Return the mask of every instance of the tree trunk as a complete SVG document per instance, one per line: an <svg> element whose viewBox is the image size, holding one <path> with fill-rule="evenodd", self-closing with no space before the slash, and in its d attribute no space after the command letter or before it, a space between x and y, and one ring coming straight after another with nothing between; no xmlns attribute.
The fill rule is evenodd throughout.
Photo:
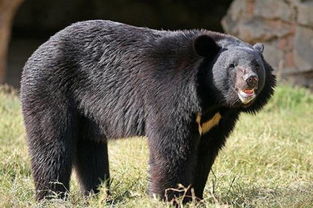
<svg viewBox="0 0 313 208"><path fill-rule="evenodd" d="M11 30L11 24L12 24L15 13L18 7L23 1L24 0L0 0L0 84L4 83L5 79L6 66L7 58L8 45L9 45Z"/></svg>

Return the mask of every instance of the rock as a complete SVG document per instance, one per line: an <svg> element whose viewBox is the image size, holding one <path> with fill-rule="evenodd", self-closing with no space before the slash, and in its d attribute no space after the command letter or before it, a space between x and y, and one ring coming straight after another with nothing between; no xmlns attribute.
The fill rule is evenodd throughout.
<svg viewBox="0 0 313 208"><path fill-rule="evenodd" d="M268 19L280 19L284 21L292 21L295 17L295 10L288 4L284 1L280 0L259 0L255 2L255 9L254 14L257 16L262 17Z"/></svg>
<svg viewBox="0 0 313 208"><path fill-rule="evenodd" d="M312 29L300 26L297 26L296 31L294 43L295 64L300 67L299 68L299 69L304 71L311 70L313 69L313 31Z"/></svg>
<svg viewBox="0 0 313 208"><path fill-rule="evenodd" d="M271 41L273 42L265 43L264 44L264 57L273 68L277 70L281 64L281 63L283 60L284 53L276 47L274 46L277 45L277 41Z"/></svg>
<svg viewBox="0 0 313 208"><path fill-rule="evenodd" d="M238 36L238 28L237 26L240 21L240 19L243 19L246 13L246 6L247 8L246 1L244 0L241 0L237 1L233 1L229 8L229 9L226 16L223 18L221 22L224 30L229 33L231 33L237 36Z"/></svg>
<svg viewBox="0 0 313 208"><path fill-rule="evenodd" d="M223 24L225 31L229 33L239 37L244 40L252 43L260 41L267 41L271 40L275 38L280 38L292 33L292 27L290 27L290 25L279 20L268 20L266 21L260 18L255 17L247 20L242 20L236 23L230 19L224 19Z"/></svg>
<svg viewBox="0 0 313 208"><path fill-rule="evenodd" d="M298 12L297 21L300 24L311 27L313 28L313 2L312 0L308 0L304 1L303 0L295 5L298 7L296 7Z"/></svg>
<svg viewBox="0 0 313 208"><path fill-rule="evenodd" d="M288 9L287 4L280 1L270 0L257 0L254 6L253 1L249 0L235 0L228 11L227 15L223 18L222 23L224 30L228 33L238 36L244 40L249 42L266 41L271 40L274 38L280 38L287 35L292 32L292 28L289 24L285 22L285 19L291 19L293 14L293 9ZM272 2L277 2L272 5L276 6L268 11L266 11L266 7L270 7ZM284 18L278 19L279 15L283 15Z"/></svg>
<svg viewBox="0 0 313 208"><path fill-rule="evenodd" d="M227 17L228 17L233 21L239 20L241 18L246 15L247 5L247 1L245 0L236 0L238 1L233 1L227 13Z"/></svg>
<svg viewBox="0 0 313 208"><path fill-rule="evenodd" d="M279 20L270 20L264 21L263 19L254 17L256 18L254 18L249 21L241 23L243 24L238 25L238 35L248 42L267 41L271 40L275 38L280 38L289 34L291 31L290 25L283 22Z"/></svg>

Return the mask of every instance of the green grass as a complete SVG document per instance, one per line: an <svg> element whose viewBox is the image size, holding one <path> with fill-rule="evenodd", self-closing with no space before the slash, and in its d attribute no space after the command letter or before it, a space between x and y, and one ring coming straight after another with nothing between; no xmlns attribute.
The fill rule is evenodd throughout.
<svg viewBox="0 0 313 208"><path fill-rule="evenodd" d="M262 112L255 116L249 115L242 115L235 130L228 140L225 148L221 151L210 175L205 192L205 198L202 203L186 205L186 207L308 207L313 207L313 95L304 89L285 86L281 86L276 89L275 96ZM31 173L19 100L15 93L6 87L0 87L0 207L146 207L170 207L170 205L151 198L146 194L147 180L147 161L148 153L146 140L141 138L113 141L109 143L109 149L111 173L113 180L111 190L113 194L109 197L105 195L105 187L102 187L101 192L98 196L92 196L88 198L84 198L80 195L77 181L74 176L71 182L71 191L69 200L65 201L59 200L45 201L38 203L34 200L34 188Z"/></svg>

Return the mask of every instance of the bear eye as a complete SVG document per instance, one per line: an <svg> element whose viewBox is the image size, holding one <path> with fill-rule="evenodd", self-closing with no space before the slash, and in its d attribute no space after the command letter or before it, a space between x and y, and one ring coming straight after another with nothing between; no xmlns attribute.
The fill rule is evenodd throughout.
<svg viewBox="0 0 313 208"><path fill-rule="evenodd" d="M229 65L230 70L231 69L235 68L235 64L233 63Z"/></svg>

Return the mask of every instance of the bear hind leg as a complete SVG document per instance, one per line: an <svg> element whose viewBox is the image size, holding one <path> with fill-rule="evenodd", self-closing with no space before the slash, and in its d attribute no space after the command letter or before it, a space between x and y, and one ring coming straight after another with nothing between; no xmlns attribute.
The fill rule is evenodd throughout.
<svg viewBox="0 0 313 208"><path fill-rule="evenodd" d="M29 150L31 157L32 172L36 189L36 198L37 200L53 198L64 198L69 190L69 183L71 174L73 154L75 143L75 139L76 135L74 129L76 128L75 123L75 115L70 110L58 111L52 108L46 107L44 111L39 111L28 114L25 114L25 121L28 139Z"/></svg>
<svg viewBox="0 0 313 208"><path fill-rule="evenodd" d="M81 190L85 196L91 193L98 193L100 189L98 189L102 182L105 182L107 187L109 186L109 169L108 156L107 143L106 139L104 135L100 133L99 128L92 122L82 118L82 124L81 129L79 133L80 134L79 138L77 142L77 147L74 165L75 166L76 174L79 179Z"/></svg>

